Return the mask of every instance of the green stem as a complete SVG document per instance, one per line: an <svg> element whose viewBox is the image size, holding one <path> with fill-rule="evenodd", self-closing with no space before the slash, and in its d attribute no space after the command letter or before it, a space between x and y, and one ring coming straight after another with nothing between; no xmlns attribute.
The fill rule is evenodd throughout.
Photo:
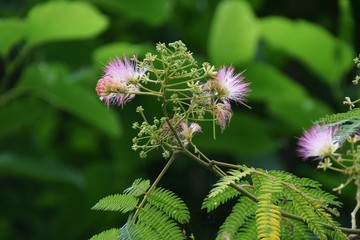
<svg viewBox="0 0 360 240"><path fill-rule="evenodd" d="M357 203L354 209L351 213L351 221L352 229L356 229L357 226L356 221L356 215L358 211L360 208L360 176L358 176L355 181L355 183L357 188L356 197L356 201Z"/></svg>
<svg viewBox="0 0 360 240"><path fill-rule="evenodd" d="M153 92L127 92L123 94L125 94L132 95L130 94L139 95L146 95L158 97L161 97L162 95L161 93Z"/></svg>
<svg viewBox="0 0 360 240"><path fill-rule="evenodd" d="M144 206L149 196L158 184L162 178L176 158L177 152L174 152L160 173L155 180L151 186L145 194L144 197L138 207L133 217L134 219L138 216L139 212Z"/></svg>
<svg viewBox="0 0 360 240"><path fill-rule="evenodd" d="M334 162L340 166L345 169L349 168L337 160L334 156L330 156L330 159Z"/></svg>

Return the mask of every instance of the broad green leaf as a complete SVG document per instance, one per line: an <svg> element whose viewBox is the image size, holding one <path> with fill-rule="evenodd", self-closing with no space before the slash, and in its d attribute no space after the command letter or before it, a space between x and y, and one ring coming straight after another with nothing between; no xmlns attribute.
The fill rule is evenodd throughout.
<svg viewBox="0 0 360 240"><path fill-rule="evenodd" d="M314 99L309 95L304 87L271 66L263 64L254 64L248 68L246 72L246 77L247 81L251 82L251 87L252 91L250 95L250 102L253 100L266 103L270 113L281 120L288 125L298 130L305 126L308 126L313 121L326 114L331 113L331 109L326 104Z"/></svg>
<svg viewBox="0 0 360 240"><path fill-rule="evenodd" d="M290 56L297 59L321 78L327 84L337 85L341 80L341 78L346 71L352 67L352 60L354 55L352 49L346 44L333 36L326 30L319 26L302 20L294 21L281 17L269 17L262 20L262 30L265 41L270 45L284 52Z"/></svg>
<svg viewBox="0 0 360 240"><path fill-rule="evenodd" d="M199 148L205 151L212 151L220 153L235 154L241 156L245 156L249 155L267 153L275 149L276 145L270 135L270 128L260 119L251 115L244 113L244 107L240 104L240 113L235 112L231 120L229 127L225 129L221 134L218 127L217 130L216 140L212 139L211 134L207 134L212 132L211 123L205 124L207 123L202 124L203 129L203 133L199 134L194 137L193 141ZM235 104L232 108L236 108Z"/></svg>
<svg viewBox="0 0 360 240"><path fill-rule="evenodd" d="M18 19L13 18L11 19L0 19L0 56L2 55L3 56L7 54L15 44L19 42L24 36L24 25L22 21Z"/></svg>
<svg viewBox="0 0 360 240"><path fill-rule="evenodd" d="M135 21L139 21L155 26L162 24L169 18L172 12L172 1L166 0L130 0L132 1L126 0L91 0L96 4L112 12L116 15Z"/></svg>
<svg viewBox="0 0 360 240"><path fill-rule="evenodd" d="M91 91L77 84L69 78L68 73L64 67L60 65L53 65L39 64L29 66L23 74L20 82L17 87L17 91L22 91L29 92L43 99L56 107L68 112L99 129L111 136L118 136L120 132L118 121L112 113L98 99L95 90Z"/></svg>
<svg viewBox="0 0 360 240"><path fill-rule="evenodd" d="M84 185L84 181L83 176L79 173L71 169L59 164L52 163L41 161L35 157L31 156L23 156L18 154L10 153L0 153L0 172L2 176L13 176L32 179L35 180L47 181L72 184L78 187L82 187Z"/></svg>
<svg viewBox="0 0 360 240"><path fill-rule="evenodd" d="M30 10L26 20L27 26L26 36L30 45L34 45L51 41L66 40L85 39L94 37L103 31L108 26L108 19L90 4L85 2L52 1L37 5Z"/></svg>
<svg viewBox="0 0 360 240"><path fill-rule="evenodd" d="M146 53L151 51L153 47L150 43L138 44L133 44L125 42L115 42L117 43L112 43L107 45L103 45L95 50L92 57L95 64L102 64L104 67L108 61L117 57L123 57L124 55L130 57L134 55L136 55L140 57L138 58L143 58L145 54Z"/></svg>
<svg viewBox="0 0 360 240"><path fill-rule="evenodd" d="M259 35L260 32L257 20L251 8L246 1L227 0L219 3L215 12L214 18L210 30L208 50L212 62L217 65L224 64L231 64L238 65L253 59L256 53Z"/></svg>

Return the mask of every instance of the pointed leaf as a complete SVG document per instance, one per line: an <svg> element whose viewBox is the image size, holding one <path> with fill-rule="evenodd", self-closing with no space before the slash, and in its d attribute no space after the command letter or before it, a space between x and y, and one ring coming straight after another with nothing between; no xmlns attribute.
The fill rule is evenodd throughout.
<svg viewBox="0 0 360 240"><path fill-rule="evenodd" d="M262 30L265 41L274 47L297 59L319 76L325 83L332 84L338 84L340 81L343 74L352 67L352 61L354 54L350 46L331 35L329 32L317 25L304 21L292 21L286 18L278 17L270 17L262 19Z"/></svg>
<svg viewBox="0 0 360 240"><path fill-rule="evenodd" d="M225 0L227 1L221 1L217 7L213 21L210 30L208 50L211 59L213 63L218 65L223 64L232 64L237 65L252 60L256 53L259 35L259 27L257 23L257 20L249 4L245 1Z"/></svg>
<svg viewBox="0 0 360 240"><path fill-rule="evenodd" d="M95 90L92 91L82 86L72 82L66 69L60 65L52 65L41 64L30 66L26 69L21 78L21 81L18 85L16 91L22 91L29 92L43 99L56 107L68 112L99 129L112 136L118 136L120 132L116 117L98 100Z"/></svg>
<svg viewBox="0 0 360 240"><path fill-rule="evenodd" d="M311 121L331 112L331 109L324 103L316 99L311 98L304 87L299 84L276 69L268 65L262 64L254 64L247 69L246 74L247 79L251 82L252 92L250 98L259 101L266 103L270 114L271 114L288 124L288 126L298 130L305 126L311 124Z"/></svg>
<svg viewBox="0 0 360 240"><path fill-rule="evenodd" d="M45 42L61 40L69 40L90 38L96 36L106 28L108 24L108 19L89 3L85 2L52 1L37 5L31 9L27 17L27 39L30 45L33 45Z"/></svg>

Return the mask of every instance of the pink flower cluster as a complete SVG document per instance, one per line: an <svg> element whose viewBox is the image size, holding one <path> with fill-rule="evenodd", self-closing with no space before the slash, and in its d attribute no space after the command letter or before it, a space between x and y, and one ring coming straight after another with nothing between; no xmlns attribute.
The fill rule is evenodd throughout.
<svg viewBox="0 0 360 240"><path fill-rule="evenodd" d="M321 159L333 155L340 146L339 142L335 139L335 134L339 127L329 127L325 128L319 125L315 125L309 130L304 132L304 133L300 138L298 142L298 147L297 151L300 156L305 159L312 157L320 158Z"/></svg>
<svg viewBox="0 0 360 240"><path fill-rule="evenodd" d="M117 58L109 63L104 69L105 74L98 82L96 88L97 93L102 101L103 101L108 105L123 105L131 100L135 97L134 92L139 92L139 87L138 82L141 77L146 73L147 69L145 68L140 68L137 64L137 62L124 57L123 61L122 59Z"/></svg>
<svg viewBox="0 0 360 240"><path fill-rule="evenodd" d="M232 116L231 104L229 103L232 101L240 103L246 102L246 97L250 91L249 87L250 83L244 82L244 78L242 74L234 74L234 67L225 68L227 67L222 67L218 72L215 77L204 84L204 89L210 93L209 96L214 96L217 100L214 107L214 114L216 118L217 122L221 128L223 130L230 121Z"/></svg>
<svg viewBox="0 0 360 240"><path fill-rule="evenodd" d="M130 101L135 97L135 93L140 91L140 87L139 80L145 76L147 69L138 65L136 60L131 60L125 57L122 59L117 58L109 63L104 69L104 75L98 82L96 88L97 93L102 101L103 101L108 105L123 105ZM232 117L231 101L239 103L244 103L249 92L249 83L244 82L244 78L242 74L234 74L234 67L221 67L218 72L205 83L201 84L202 94L208 99L213 99L211 106L212 106L211 112L212 111L220 128L224 130L226 126L230 121Z"/></svg>

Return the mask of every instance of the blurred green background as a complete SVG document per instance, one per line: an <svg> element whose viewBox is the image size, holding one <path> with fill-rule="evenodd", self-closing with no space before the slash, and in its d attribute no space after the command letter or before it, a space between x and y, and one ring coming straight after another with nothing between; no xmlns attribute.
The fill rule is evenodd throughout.
<svg viewBox="0 0 360 240"><path fill-rule="evenodd" d="M122 109L117 107L108 108L99 101L94 88L102 73L102 68L112 57L136 54L141 59L147 51L154 51L155 43L182 40L200 61L208 61L218 67L225 64L235 66L237 72L245 71L246 81L251 82L250 110L240 105L234 109L234 115L229 128L214 141L211 137L211 126L204 126L203 133L196 136L195 143L213 159L269 169L282 169L303 177L311 177L322 182L326 191L336 187L340 178L333 173L324 174L316 169L317 161L303 162L295 153L297 137L317 119L326 114L347 111L341 100L346 96L359 97L358 89L350 84L356 73L352 60L360 50L360 1L264 0L117 0L62 1L18 0L0 2L0 204L0 239L86 239L106 229L122 226L127 217L117 213L90 211L91 207L100 199L108 195L121 192L139 177L153 180L164 164L163 158L155 153L147 159L141 159L131 149L132 139L136 133L131 127L133 121L141 121L134 109L141 104L145 109L145 113L157 114L157 104L139 96ZM186 201L192 213L191 223L184 227L189 234L194 233L197 239L213 239L229 208L209 215L200 210L202 200L216 179L193 162L180 157L160 184L172 190ZM353 190L350 186L340 197L344 204L341 221L344 226L349 226L349 210L354 207Z"/></svg>

